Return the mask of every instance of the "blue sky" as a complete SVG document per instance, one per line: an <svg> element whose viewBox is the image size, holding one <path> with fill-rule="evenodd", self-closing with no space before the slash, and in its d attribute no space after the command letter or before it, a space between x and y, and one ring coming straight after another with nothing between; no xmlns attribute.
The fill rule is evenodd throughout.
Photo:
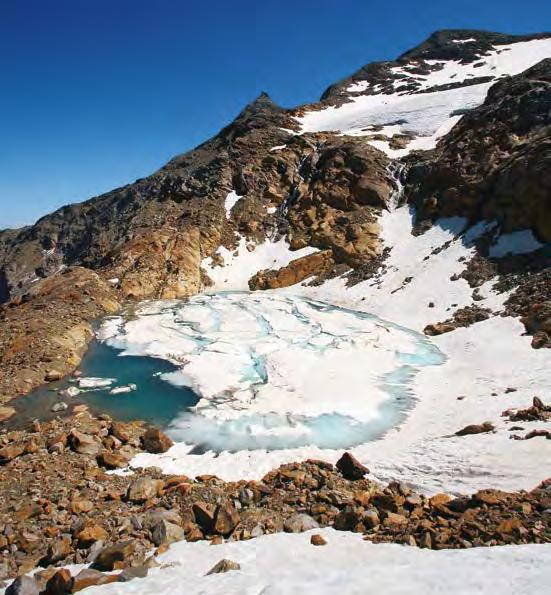
<svg viewBox="0 0 551 595"><path fill-rule="evenodd" d="M317 99L326 87L369 61L394 58L440 28L480 28L520 34L551 29L550 2L542 0L472 0L438 1L278 0L274 2L243 0L0 0L0 228L26 224L64 204L83 200L153 172L171 158L210 137L235 116L243 106L264 90L285 107Z"/></svg>

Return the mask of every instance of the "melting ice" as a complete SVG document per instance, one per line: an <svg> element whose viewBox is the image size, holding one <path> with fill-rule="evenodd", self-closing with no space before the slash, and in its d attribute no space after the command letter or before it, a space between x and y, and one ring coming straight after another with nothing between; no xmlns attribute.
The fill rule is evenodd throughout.
<svg viewBox="0 0 551 595"><path fill-rule="evenodd" d="M175 440L189 444L196 452L287 448L311 445L327 448L349 447L374 439L398 422L411 402L409 386L419 367L442 363L443 357L435 346L424 336L371 315L285 294L228 292L194 297L188 302L150 302L143 304L132 318L119 317L107 320L99 331L99 339L120 351L120 355L139 355L165 359L178 366L174 371L161 374L161 378L172 385L190 388L200 397L197 404L171 422L169 430Z"/></svg>

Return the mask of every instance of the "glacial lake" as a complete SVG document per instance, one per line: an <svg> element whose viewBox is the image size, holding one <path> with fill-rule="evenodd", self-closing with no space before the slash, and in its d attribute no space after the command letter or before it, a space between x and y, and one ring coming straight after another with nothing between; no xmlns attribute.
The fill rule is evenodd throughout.
<svg viewBox="0 0 551 595"><path fill-rule="evenodd" d="M322 448L347 448L372 440L399 424L415 403L411 388L413 380L422 367L443 364L444 356L426 336L367 314L296 296L233 292L197 296L186 302L147 302L131 315L106 319L78 369L86 380L69 378L42 388L19 400L18 418L57 415L50 410L55 403L85 404L95 413L103 412L119 420L140 419L164 428L175 441L188 443L193 452L284 449L312 445ZM84 387L76 396L58 395L59 391L95 381L109 383L104 387ZM136 387L128 392L116 392L122 387Z"/></svg>

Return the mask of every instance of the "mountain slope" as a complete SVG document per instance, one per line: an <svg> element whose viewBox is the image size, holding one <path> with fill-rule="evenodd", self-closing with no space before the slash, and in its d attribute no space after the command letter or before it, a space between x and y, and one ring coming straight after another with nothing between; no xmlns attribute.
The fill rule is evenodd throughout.
<svg viewBox="0 0 551 595"><path fill-rule="evenodd" d="M327 90L321 101L286 111L262 94L213 138L145 178L81 204L64 207L25 229L0 232L0 420L2 427L0 458L0 540L3 550L0 581L20 575L7 594L25 585L33 592L66 593L94 584L97 593L195 592L322 592L361 592L378 585L390 593L418 588L430 592L548 592L551 536L549 462L551 308L549 143L551 100L551 37L454 30L439 32L395 61L371 64ZM189 388L197 402L172 412L167 434L140 421L121 422L119 416L163 410L165 391L160 383ZM106 360L98 372L78 363L93 337ZM99 416L90 411L95 396L106 397ZM24 398L15 398L46 382L47 386ZM320 535L292 535L310 528ZM155 390L142 387L153 377Z"/></svg>
<svg viewBox="0 0 551 595"><path fill-rule="evenodd" d="M156 298L186 298L206 288L225 286L238 261L242 288L275 288L314 279L317 284L336 277L349 286L385 275L403 240L412 233L406 224L402 238L383 228L387 211L406 201L416 208L415 234L423 231L442 217L465 216L469 225L485 222L492 226L454 275L472 284L462 301L444 300L469 310L455 312L452 308L434 309L419 325L443 323L434 333L482 318L476 286L502 275L502 287L518 288L505 311L524 318L528 331L537 335L535 346L551 345L549 324L548 255L540 245L549 239L549 199L548 167L549 123L551 38L547 34L515 37L476 31L441 31L395 61L369 65L326 91L321 102L289 110L278 107L263 93L215 137L186 154L177 157L151 176L80 204L66 206L24 229L0 232L0 299L11 306L4 327L0 355L15 381L3 380L3 400L38 385L50 367L65 371L72 367L74 348L53 358L39 350L19 352L23 330L16 322L19 302L33 302L48 277L59 276L74 266L94 270L113 300ZM512 258L500 246L514 245L523 238L525 256ZM400 263L412 271L393 281L401 285L416 276L415 260ZM38 322L54 334L63 333L54 318ZM521 235L501 241L500 234L519 231ZM400 294L390 294L400 316Z"/></svg>

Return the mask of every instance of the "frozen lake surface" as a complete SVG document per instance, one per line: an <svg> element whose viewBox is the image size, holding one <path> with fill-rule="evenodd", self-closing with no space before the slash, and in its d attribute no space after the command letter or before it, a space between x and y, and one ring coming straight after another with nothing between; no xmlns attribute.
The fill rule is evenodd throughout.
<svg viewBox="0 0 551 595"><path fill-rule="evenodd" d="M147 359L148 376L157 380L144 386L141 371L134 379L125 374L124 382L134 382L138 389L126 395L106 395L102 405L109 412L119 399L125 399L125 417L155 418L155 412L167 404L161 393L182 390L183 407L171 410L171 418L163 424L176 441L193 445L195 452L293 448L310 445L322 448L346 448L377 438L400 421L413 402L410 385L419 367L443 364L443 355L425 336L368 314L301 297L268 293L227 292L193 297L189 302L161 301L144 303L130 316L113 317L104 322L97 337L112 356L105 358L103 370L94 369L94 376L114 378L111 388L120 384L120 373L133 361ZM196 398L190 402L190 391Z"/></svg>

